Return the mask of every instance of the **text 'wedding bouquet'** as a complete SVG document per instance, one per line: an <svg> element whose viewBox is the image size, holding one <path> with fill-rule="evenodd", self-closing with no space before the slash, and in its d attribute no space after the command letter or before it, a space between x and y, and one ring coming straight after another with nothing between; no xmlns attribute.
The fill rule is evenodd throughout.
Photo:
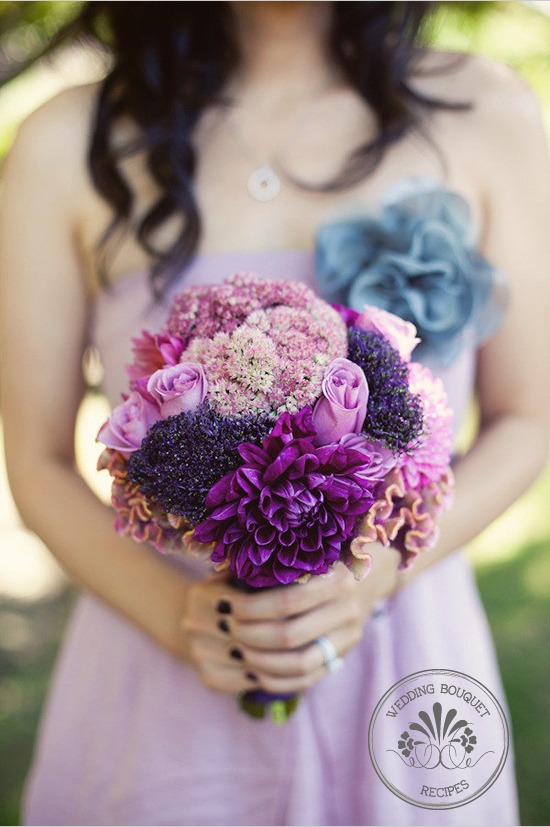
<svg viewBox="0 0 550 827"><path fill-rule="evenodd" d="M402 552L402 567L408 567L421 550L432 547L437 539L437 516L452 500L452 476L449 465L452 440L451 417L442 383L410 356L418 341L414 325L370 305L360 313L324 302L302 283L263 279L240 271L216 286L186 287L173 301L165 329L159 335L145 331L133 341L134 363L128 367L130 390L99 432L98 440L106 446L98 466L110 470L117 531L151 543L161 552L185 550L184 536L209 545L209 556L218 571L228 569L235 579L252 587L271 587L324 574L341 559L358 579L368 574L370 542L377 540Z"/></svg>

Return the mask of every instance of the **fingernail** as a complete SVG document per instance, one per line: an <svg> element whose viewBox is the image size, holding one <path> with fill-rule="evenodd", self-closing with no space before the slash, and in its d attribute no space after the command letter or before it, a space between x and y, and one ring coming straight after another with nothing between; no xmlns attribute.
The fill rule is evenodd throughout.
<svg viewBox="0 0 550 827"><path fill-rule="evenodd" d="M246 675L246 678L252 681L257 681L259 680L256 674L252 672L246 672L245 677Z"/></svg>
<svg viewBox="0 0 550 827"><path fill-rule="evenodd" d="M224 632L227 633L230 631L229 626L226 620L224 619L220 619L217 624L219 629Z"/></svg>
<svg viewBox="0 0 550 827"><path fill-rule="evenodd" d="M216 607L216 611L222 614L231 614L231 605L228 601L224 599L220 599L217 603Z"/></svg>
<svg viewBox="0 0 550 827"><path fill-rule="evenodd" d="M240 660L244 660L244 656L242 652L242 651L237 648L232 648L230 651L230 656L235 659Z"/></svg>

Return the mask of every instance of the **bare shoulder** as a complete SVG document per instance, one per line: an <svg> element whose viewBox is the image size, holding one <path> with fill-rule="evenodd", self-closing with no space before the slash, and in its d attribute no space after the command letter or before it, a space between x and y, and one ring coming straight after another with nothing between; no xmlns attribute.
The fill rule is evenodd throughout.
<svg viewBox="0 0 550 827"><path fill-rule="evenodd" d="M21 125L18 131L17 143L36 144L36 149L45 142L46 149L52 149L58 146L63 149L76 144L88 135L100 84L94 83L69 88L59 93L31 113Z"/></svg>
<svg viewBox="0 0 550 827"><path fill-rule="evenodd" d="M417 70L413 77L413 86L428 94L445 96L452 101L470 101L474 106L484 103L498 103L501 99L502 94L511 95L519 102L536 100L536 96L529 85L516 70L507 64L477 53L446 52L433 49L428 49L423 51L417 63Z"/></svg>
<svg viewBox="0 0 550 827"><path fill-rule="evenodd" d="M470 104L470 111L457 111L451 115L455 127L460 127L461 121L467 130L476 132L485 131L503 143L518 134L525 133L525 129L542 133L541 108L536 94L524 78L510 66L482 55L471 53L450 53L427 49L419 63L419 74L413 78L413 86L423 93L449 102Z"/></svg>
<svg viewBox="0 0 550 827"><path fill-rule="evenodd" d="M540 103L535 92L524 79L508 65L477 54L452 54L429 50L424 54L419 66L419 72L412 80L412 85L424 94L449 102L470 104L468 110L436 110L430 120L433 136L459 175L466 175L473 180L481 196L490 199L507 183L516 187L519 179L535 179L540 176L539 189L548 183L548 150Z"/></svg>
<svg viewBox="0 0 550 827"><path fill-rule="evenodd" d="M13 144L7 156L5 173L11 173L23 178L27 175L39 176L41 182L50 181L63 190L70 188L76 193L86 177L86 158L90 132L98 89L98 83L66 89L35 110L20 126Z"/></svg>

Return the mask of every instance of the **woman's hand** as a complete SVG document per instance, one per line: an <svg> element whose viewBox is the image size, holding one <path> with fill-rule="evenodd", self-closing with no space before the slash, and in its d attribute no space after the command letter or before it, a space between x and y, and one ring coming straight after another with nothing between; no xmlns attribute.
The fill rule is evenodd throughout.
<svg viewBox="0 0 550 827"><path fill-rule="evenodd" d="M226 580L215 575L190 587L182 628L187 637L190 657L204 683L212 688L231 693L259 687L273 693L290 693L303 691L327 674L323 653L315 641L320 636L328 637L340 658L361 639L366 621L376 602L392 593L396 585L399 556L395 550L372 543L373 566L366 579L358 583L343 564L337 563L330 575L310 578L306 583L248 593L234 589Z"/></svg>
<svg viewBox="0 0 550 827"><path fill-rule="evenodd" d="M249 670L241 651L230 633L229 618L240 597L248 597L230 585L225 577L211 575L203 580L199 580L189 587L186 594L185 610L180 623L180 631L183 635L183 646L179 647L184 659L192 663L195 667L203 683L210 688L233 694L239 693L258 685L258 677Z"/></svg>

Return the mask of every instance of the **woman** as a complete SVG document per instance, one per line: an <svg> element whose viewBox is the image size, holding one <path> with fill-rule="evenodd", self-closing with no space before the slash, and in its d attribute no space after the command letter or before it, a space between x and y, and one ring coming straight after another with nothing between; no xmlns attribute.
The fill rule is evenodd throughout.
<svg viewBox="0 0 550 827"><path fill-rule="evenodd" d="M550 198L546 145L534 96L511 71L475 56L457 62L413 45L425 4L286 2L89 4L78 27L93 28L103 13L114 29L114 71L104 84L69 90L42 107L23 124L5 167L1 246L3 282L3 395L8 468L15 498L25 523L44 540L83 592L73 616L54 679L25 796L26 824L517 824L512 760L487 792L464 807L436 812L411 806L386 789L374 773L366 744L369 720L377 701L392 684L417 670L445 667L469 673L502 697L492 646L470 570L458 549L506 509L530 484L544 465L547 450L549 393L546 256ZM215 281L237 268L313 282L312 252L318 228L348 214L376 216L383 202L394 206L435 179L446 197L469 205L468 231L487 261L507 275L511 299L504 326L479 350L477 367L481 430L473 448L456 463L456 504L441 522L440 542L408 572L399 572L397 551L375 547L371 574L359 584L344 570L287 589L250 595L237 592L201 564L171 561L113 532L111 511L97 502L73 469L73 428L82 391L81 354L91 339L99 346L105 365L107 395L118 403L131 334L162 324L167 305L152 301L148 273L153 269L153 286L168 299L181 284ZM247 719L237 708L235 694L252 687L287 692L306 690L298 710L285 727ZM470 389L476 333L464 323L458 353L442 372L459 419ZM341 674L327 676L327 658L316 640L326 637L346 664ZM319 255L320 273L332 250L329 235ZM367 145L344 169L351 152Z"/></svg>

